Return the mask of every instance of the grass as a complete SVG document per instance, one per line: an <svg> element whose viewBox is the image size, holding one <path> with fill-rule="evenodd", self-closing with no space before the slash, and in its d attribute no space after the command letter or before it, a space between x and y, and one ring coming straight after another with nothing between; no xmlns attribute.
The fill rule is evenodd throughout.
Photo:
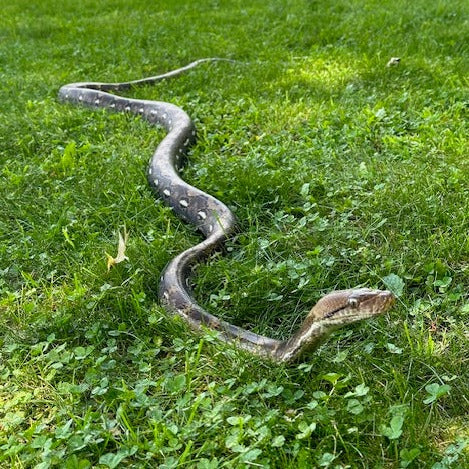
<svg viewBox="0 0 469 469"><path fill-rule="evenodd" d="M177 467L330 467L467 468L469 375L467 365L469 296L467 71L468 67L468 7L464 1L271 1L157 1L129 0L12 2L2 7L0 57L0 165L0 468ZM159 273L169 259L201 238L152 196L145 179L146 162L164 134L133 117L86 110L57 103L56 94L61 84L86 80L119 81L157 74L210 55L238 59L241 63L204 65L179 78L133 92L131 96L170 101L183 107L195 120L200 134L183 177L229 204L239 218L239 231L224 254L216 254L196 272L196 296L209 311L271 337L287 337L315 301L328 290L358 286L391 287L400 294L398 304L387 317L341 331L305 363L279 367L218 343L210 335L194 336L178 321L167 317L156 301ZM115 253L118 232L125 226L130 233L128 261L107 272L105 252ZM392 55L402 58L400 67L385 67Z"/></svg>

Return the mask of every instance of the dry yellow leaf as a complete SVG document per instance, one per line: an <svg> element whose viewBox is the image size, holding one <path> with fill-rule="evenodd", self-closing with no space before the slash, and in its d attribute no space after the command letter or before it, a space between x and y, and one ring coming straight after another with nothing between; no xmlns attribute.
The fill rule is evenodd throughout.
<svg viewBox="0 0 469 469"><path fill-rule="evenodd" d="M124 229L123 236L119 231L118 250L117 255L115 258L106 252L107 260L107 265L108 271L114 266L119 263L125 260L129 260L125 253L126 246L129 236L125 228Z"/></svg>

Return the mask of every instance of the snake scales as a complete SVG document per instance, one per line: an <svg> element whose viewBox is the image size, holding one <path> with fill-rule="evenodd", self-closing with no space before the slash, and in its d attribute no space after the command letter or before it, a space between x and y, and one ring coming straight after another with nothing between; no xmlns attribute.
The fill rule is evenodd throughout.
<svg viewBox="0 0 469 469"><path fill-rule="evenodd" d="M256 334L217 318L200 307L192 296L189 286L189 277L194 266L216 249L234 232L235 218L229 208L219 200L182 180L177 169L182 163L190 146L195 142L196 136L195 126L187 114L180 108L170 103L126 98L108 92L128 90L135 85L153 84L158 81L178 75L205 62L228 59L208 58L198 60L186 66L158 76L120 83L102 83L92 82L67 84L59 90L59 99L66 102L136 114L152 124L163 126L167 133L150 160L147 174L150 185L176 213L182 219L196 226L205 237L203 241L181 253L169 262L162 274L159 289L160 302L172 313L179 315L193 328L198 329L204 326L216 330L221 340L234 343L242 348L278 361L289 362L315 348L335 329L344 325L375 316L388 310L394 300L392 292L363 288L335 291L324 296L312 309L297 332L284 342Z"/></svg>

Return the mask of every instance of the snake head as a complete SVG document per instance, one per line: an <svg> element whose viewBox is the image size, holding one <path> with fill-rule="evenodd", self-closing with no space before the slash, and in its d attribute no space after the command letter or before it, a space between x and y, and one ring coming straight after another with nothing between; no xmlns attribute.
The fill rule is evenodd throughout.
<svg viewBox="0 0 469 469"><path fill-rule="evenodd" d="M387 311L394 302L395 298L391 291L362 288L357 289L334 291L321 298L309 313L297 332L287 340L281 343L275 352L275 358L286 363L295 360L310 351L315 349L336 329L358 321L379 315Z"/></svg>
<svg viewBox="0 0 469 469"><path fill-rule="evenodd" d="M335 291L328 294L321 298L313 308L308 316L314 322L319 322L328 327L338 327L375 316L379 315L387 311L391 307L395 300L393 293L386 290L374 290L365 288L355 289Z"/></svg>

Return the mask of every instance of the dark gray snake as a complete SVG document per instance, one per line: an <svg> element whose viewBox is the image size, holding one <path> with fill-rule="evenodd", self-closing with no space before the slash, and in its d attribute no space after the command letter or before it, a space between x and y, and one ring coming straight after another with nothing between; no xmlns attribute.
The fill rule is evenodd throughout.
<svg viewBox="0 0 469 469"><path fill-rule="evenodd" d="M189 148L196 140L195 126L187 114L180 108L170 103L126 98L108 92L127 90L137 85L153 84L158 81L176 76L204 62L226 60L215 58L208 58L195 61L186 66L158 76L121 83L101 83L91 82L67 84L59 90L59 100L83 105L93 108L103 108L140 115L145 120L152 124L163 126L168 133L158 146L148 165L148 181L155 192L184 220L196 226L203 233L205 240L181 253L169 262L162 274L159 289L159 299L169 312L181 316L192 328L199 329L203 326L216 330L220 339L233 343L242 348L279 361L290 361L315 348L337 327L384 313L395 300L391 292L364 288L335 291L326 295L314 306L297 332L286 341L280 341L256 334L222 320L202 309L191 295L189 280L192 268L216 249L232 234L235 228L235 217L227 206L217 199L182 180L177 168L181 166Z"/></svg>

